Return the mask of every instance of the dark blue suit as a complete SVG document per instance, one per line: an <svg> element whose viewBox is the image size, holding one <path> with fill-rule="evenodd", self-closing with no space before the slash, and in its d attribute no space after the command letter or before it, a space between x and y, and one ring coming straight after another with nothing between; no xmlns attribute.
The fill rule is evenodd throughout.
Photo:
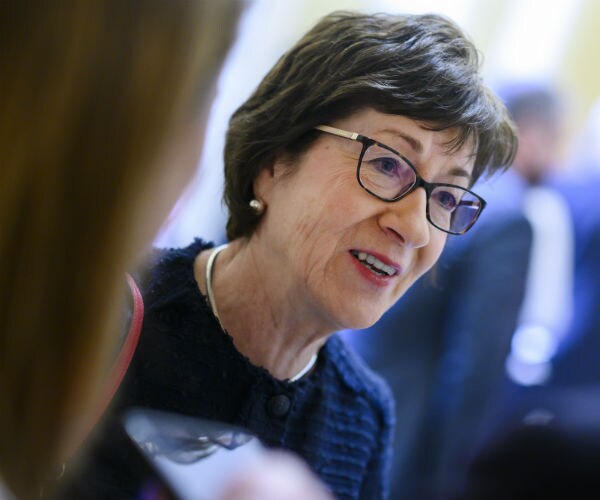
<svg viewBox="0 0 600 500"><path fill-rule="evenodd" d="M597 471L600 456L600 176L574 181L563 179L556 186L566 199L572 216L575 239L574 314L566 335L553 362L553 373L548 385L539 387L522 388L501 406L502 413L493 432L485 439L469 472L465 498L493 499L498 498L597 498L600 487L600 477Z"/></svg>
<svg viewBox="0 0 600 500"><path fill-rule="evenodd" d="M575 239L574 313L572 323L564 343L554 362L554 373L552 384L558 386L588 384L600 384L600 174L596 177L569 183L562 183L561 189L573 214Z"/></svg>

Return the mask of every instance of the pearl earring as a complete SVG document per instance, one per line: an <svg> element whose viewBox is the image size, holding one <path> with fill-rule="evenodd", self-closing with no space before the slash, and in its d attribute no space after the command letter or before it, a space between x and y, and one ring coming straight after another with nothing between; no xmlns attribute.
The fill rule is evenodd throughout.
<svg viewBox="0 0 600 500"><path fill-rule="evenodd" d="M253 199L249 202L249 206L258 214L262 214L263 213L265 209L265 205L263 201L257 199Z"/></svg>

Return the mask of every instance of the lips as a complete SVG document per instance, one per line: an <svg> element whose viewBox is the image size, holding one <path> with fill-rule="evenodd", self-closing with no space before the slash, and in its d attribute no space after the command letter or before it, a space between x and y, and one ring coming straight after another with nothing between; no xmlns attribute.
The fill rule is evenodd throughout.
<svg viewBox="0 0 600 500"><path fill-rule="evenodd" d="M350 252L360 264L375 274L382 277L392 277L400 273L400 266L390 261L382 255L359 250L351 250Z"/></svg>

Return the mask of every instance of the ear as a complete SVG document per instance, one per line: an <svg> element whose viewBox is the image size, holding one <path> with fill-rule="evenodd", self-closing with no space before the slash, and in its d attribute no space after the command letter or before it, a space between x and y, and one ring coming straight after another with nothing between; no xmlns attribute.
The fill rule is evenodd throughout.
<svg viewBox="0 0 600 500"><path fill-rule="evenodd" d="M253 191L256 198L261 200L268 205L272 190L277 183L283 178L286 168L286 166L281 158L278 156L268 163L264 165L254 180L253 185Z"/></svg>

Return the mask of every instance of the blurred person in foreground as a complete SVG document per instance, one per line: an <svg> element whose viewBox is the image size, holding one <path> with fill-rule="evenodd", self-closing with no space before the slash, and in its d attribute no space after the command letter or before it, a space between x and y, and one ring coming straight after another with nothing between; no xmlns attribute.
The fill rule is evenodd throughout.
<svg viewBox="0 0 600 500"><path fill-rule="evenodd" d="M118 0L49 2L49 1L2 2L0 9L1 52L0 57L0 152L0 385L0 496L37 499L43 486L54 479L59 465L77 446L94 419L118 341L118 320L126 271L151 240L185 184L194 172L217 73L233 35L241 5L233 1L144 0L136 2Z"/></svg>
<svg viewBox="0 0 600 500"><path fill-rule="evenodd" d="M72 455L102 409L119 340L124 273L148 245L179 194L194 173L217 73L233 36L241 6L239 2L145 0L135 3L119 1L3 4L0 13L3 48L0 63L2 74L0 125L3 144L0 177L0 275L1 279L0 340L0 498L38 498L40 494L63 497L63 490L53 491L60 464L71 457L73 465L82 457ZM231 498L270 497L299 500L298 485L313 498L330 498L325 489L294 456L266 455L254 466L252 478L232 477L231 488L237 488ZM287 484L274 482L274 472L295 479Z"/></svg>
<svg viewBox="0 0 600 500"><path fill-rule="evenodd" d="M374 499L387 497L393 423L392 398L388 388L334 333L340 329L366 327L376 322L439 257L448 234L464 234L476 221L486 202L469 188L483 174L497 171L511 162L516 146L515 133L504 107L481 80L477 50L454 23L438 15L407 16L334 13L324 18L284 55L230 120L225 151L225 197L229 210L227 229L230 244L217 248L199 239L186 248L158 251L143 289L147 310L139 347L120 392L120 408L140 405L223 421L247 428L269 446L287 448L299 453L339 499ZM98 441L92 461L80 481L94 486L89 496L102 496L102 487L126 497L132 489L124 472L129 458L120 439L109 424Z"/></svg>

